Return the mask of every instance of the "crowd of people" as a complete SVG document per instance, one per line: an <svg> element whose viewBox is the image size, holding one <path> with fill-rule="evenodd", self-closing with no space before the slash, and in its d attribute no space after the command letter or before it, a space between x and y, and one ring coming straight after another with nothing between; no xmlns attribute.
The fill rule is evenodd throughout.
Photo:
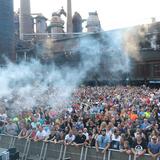
<svg viewBox="0 0 160 160"><path fill-rule="evenodd" d="M23 138L30 139L36 142L38 141L42 141L54 143L64 143L64 145L74 145L78 147L83 145L91 147L95 147L95 151L105 153L109 149L115 149L128 154L132 154L136 157L142 156L146 153L150 154L153 160L156 160L160 155L160 89L152 89L143 85L139 87L131 86L116 86L90 87L82 86L76 89L72 94L69 105L63 107L62 112L57 114L53 107L37 106L32 109L25 110L11 118L7 114L4 108L0 110L0 133L9 135L18 136L18 138Z"/></svg>

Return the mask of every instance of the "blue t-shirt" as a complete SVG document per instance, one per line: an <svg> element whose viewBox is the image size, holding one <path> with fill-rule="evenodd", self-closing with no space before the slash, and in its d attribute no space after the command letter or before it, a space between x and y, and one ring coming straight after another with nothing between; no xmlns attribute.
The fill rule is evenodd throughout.
<svg viewBox="0 0 160 160"><path fill-rule="evenodd" d="M99 148L100 148L104 149L107 145L107 144L111 142L111 139L109 135L101 136L103 135L98 135L97 140L97 141Z"/></svg>
<svg viewBox="0 0 160 160"><path fill-rule="evenodd" d="M149 142L148 147L153 154L158 154L156 153L160 152L160 143L156 143L156 144Z"/></svg>

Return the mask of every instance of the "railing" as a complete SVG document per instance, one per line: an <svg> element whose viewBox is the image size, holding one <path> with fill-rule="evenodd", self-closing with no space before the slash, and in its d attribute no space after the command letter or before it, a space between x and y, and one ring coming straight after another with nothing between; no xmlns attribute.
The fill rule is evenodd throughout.
<svg viewBox="0 0 160 160"><path fill-rule="evenodd" d="M93 32L80 32L76 33L40 33L24 34L20 35L24 38L21 38L26 41L33 41L31 40L36 39L36 41L42 41L48 39L48 38L54 40L58 40L60 39L73 37L85 35L91 35L96 33ZM99 33L101 33L100 31Z"/></svg>
<svg viewBox="0 0 160 160"><path fill-rule="evenodd" d="M0 135L0 148L10 148L15 147L20 154L21 160L29 160L27 159L34 160L134 160L134 158L132 155L128 155L117 150L109 149L110 150L105 153L107 154L103 154L100 152L96 152L96 148L84 147L76 147L71 145L67 146L66 146L62 144L58 144L48 143L43 141L39 142L35 142L30 140L23 139L19 139L16 137L4 135ZM137 160L151 160L151 157L147 154L140 158L135 159Z"/></svg>

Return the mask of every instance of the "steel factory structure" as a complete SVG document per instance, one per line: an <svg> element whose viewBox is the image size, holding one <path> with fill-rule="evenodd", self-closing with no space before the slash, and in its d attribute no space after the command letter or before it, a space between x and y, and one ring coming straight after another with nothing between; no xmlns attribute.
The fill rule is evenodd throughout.
<svg viewBox="0 0 160 160"><path fill-rule="evenodd" d="M29 60L33 58L38 58L44 63L49 63L54 61L58 65L72 65L74 68L79 63L80 59L80 52L76 53L79 49L79 43L89 38L98 40L102 45L102 56L101 61L96 72L93 70L91 76L86 80L93 81L102 83L106 83L110 82L119 81L127 83L148 83L152 84L159 83L160 85L160 22L153 21L151 24L143 25L132 27L131 31L132 30L136 30L136 36L139 32L143 33L143 38L137 41L139 55L140 59L135 59L131 56L129 57L131 64L130 71L125 73L117 72L118 78L114 76L112 72L108 69L111 64L110 64L112 56L112 51L108 51L110 39L109 38L113 33L121 30L111 31L102 31L99 18L97 12L90 12L88 19L82 19L79 13L75 12L72 16L72 5L71 0L67 0L67 14L63 8L58 11L53 13L49 24L47 27L46 18L41 14L36 14L32 14L30 10L30 0L20 0L20 12L16 18L16 28L16 33L18 33L18 40L15 40L14 37L13 0L0 0L0 43L1 63L4 56L8 57L12 60L16 60L16 62L24 60ZM64 21L61 17L62 14L66 16L67 24L66 22L67 27L66 33L64 30ZM82 32L82 24L84 21L86 22L87 32ZM121 59L121 55L117 54L116 56L119 56ZM14 49L14 45L16 42L15 51ZM50 48L47 48L49 43ZM47 53L47 52L49 52L49 57ZM33 29L36 28L36 31ZM36 15L36 17L32 16Z"/></svg>

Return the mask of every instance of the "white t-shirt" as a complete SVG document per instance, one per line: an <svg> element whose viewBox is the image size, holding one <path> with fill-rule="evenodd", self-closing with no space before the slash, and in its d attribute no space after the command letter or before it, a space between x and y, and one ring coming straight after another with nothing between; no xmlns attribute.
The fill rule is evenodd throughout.
<svg viewBox="0 0 160 160"><path fill-rule="evenodd" d="M87 132L83 132L83 136L84 134L86 136L86 140L89 140L89 134Z"/></svg>
<svg viewBox="0 0 160 160"><path fill-rule="evenodd" d="M75 135L70 136L68 133L65 137L65 141L68 143L69 142L73 142L75 139Z"/></svg>
<svg viewBox="0 0 160 160"><path fill-rule="evenodd" d="M37 131L36 136L39 140L42 140L46 138L47 134L45 130L41 131L43 132Z"/></svg>
<svg viewBox="0 0 160 160"><path fill-rule="evenodd" d="M119 141L120 143L121 136L115 137L114 133L113 135L112 133L112 141Z"/></svg>

